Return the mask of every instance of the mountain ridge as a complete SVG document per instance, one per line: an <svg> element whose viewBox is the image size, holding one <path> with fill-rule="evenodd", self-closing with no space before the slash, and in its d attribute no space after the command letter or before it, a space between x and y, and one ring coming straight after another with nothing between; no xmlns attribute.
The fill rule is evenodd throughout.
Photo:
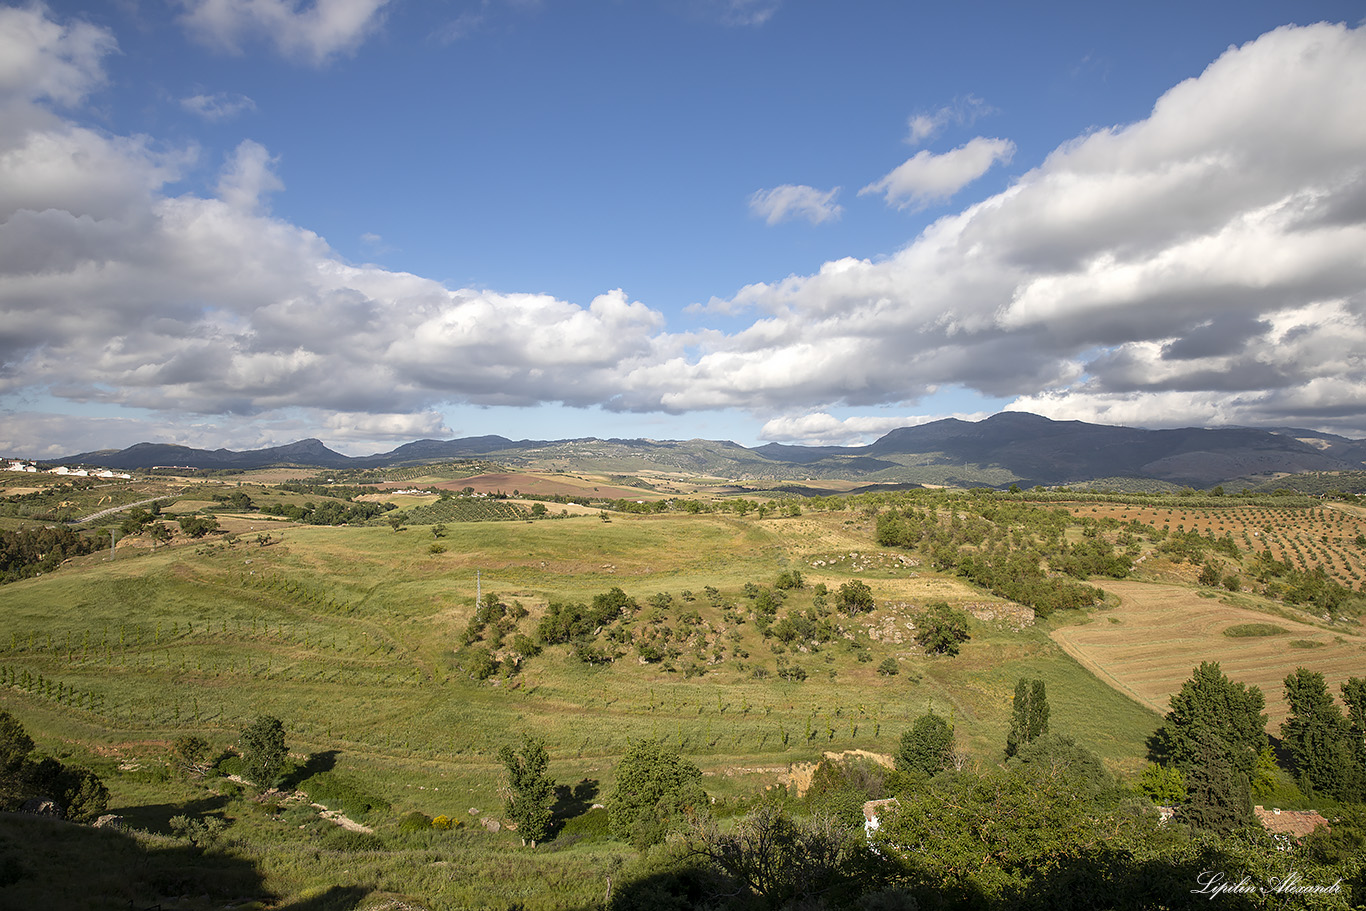
<svg viewBox="0 0 1366 911"><path fill-rule="evenodd" d="M1284 472L1361 470L1366 466L1366 441L1296 428L1196 427L1157 430L1074 421L1057 421L1024 412L1003 412L974 423L952 418L892 430L865 446L800 446L775 442L751 448L729 441L574 438L567 440L514 440L498 435L415 441L369 456L345 456L313 438L256 451L206 450L171 444L142 442L121 450L97 450L44 462L59 465L93 464L123 470L177 467L244 470L282 466L346 469L376 469L479 457L523 468L554 467L612 471L678 471L732 478L783 480L819 477L891 482L1047 485L1081 483L1098 478L1133 477L1201 487Z"/></svg>

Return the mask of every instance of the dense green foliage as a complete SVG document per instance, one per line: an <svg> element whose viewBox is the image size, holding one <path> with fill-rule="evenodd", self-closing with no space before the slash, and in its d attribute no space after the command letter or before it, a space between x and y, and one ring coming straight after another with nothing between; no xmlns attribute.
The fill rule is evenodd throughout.
<svg viewBox="0 0 1366 911"><path fill-rule="evenodd" d="M82 535L64 526L27 528L16 531L0 531L0 584L54 571L65 559L91 553L108 543L107 533L101 538Z"/></svg>
<svg viewBox="0 0 1366 911"><path fill-rule="evenodd" d="M1005 747L1006 757L1014 756L1025 745L1048 732L1050 711L1044 681L1037 678L1031 681L1021 678L1017 683L1013 697L1011 723Z"/></svg>
<svg viewBox="0 0 1366 911"><path fill-rule="evenodd" d="M283 724L278 718L266 715L260 715L241 732L238 743L244 769L248 778L262 790L270 788L283 769L288 755Z"/></svg>
<svg viewBox="0 0 1366 911"><path fill-rule="evenodd" d="M613 836L641 848L660 842L668 833L707 813L708 799L701 786L702 771L658 740L646 739L632 744L615 768L616 787L607 802Z"/></svg>
<svg viewBox="0 0 1366 911"><path fill-rule="evenodd" d="M1366 799L1366 769L1360 762L1360 737L1354 742L1350 723L1334 702L1322 674L1301 667L1285 678L1285 694L1291 715L1281 724L1282 742L1291 758L1299 787L1308 795L1323 794L1339 800L1360 801ZM1351 680L1343 689L1351 688Z"/></svg>
<svg viewBox="0 0 1366 911"><path fill-rule="evenodd" d="M8 712L0 710L0 810L15 811L27 800L34 798L53 801L59 816L74 822L92 822L107 810L109 792L97 774L85 768L67 765L53 758L34 755L35 744L20 723Z"/></svg>
<svg viewBox="0 0 1366 911"><path fill-rule="evenodd" d="M928 654L958 655L962 644L970 639L968 615L940 600L929 604L918 618L915 639Z"/></svg>
<svg viewBox="0 0 1366 911"><path fill-rule="evenodd" d="M547 835L553 818L554 782L547 773L549 758L543 740L529 736L524 739L520 751L506 745L499 751L499 759L506 768L508 777L508 795L505 801L505 814L516 826L523 843L534 846Z"/></svg>
<svg viewBox="0 0 1366 911"><path fill-rule="evenodd" d="M918 772L928 776L935 775L949 766L954 750L954 739L953 728L943 717L930 712L917 719L909 730L903 734L895 758L896 769L900 771Z"/></svg>

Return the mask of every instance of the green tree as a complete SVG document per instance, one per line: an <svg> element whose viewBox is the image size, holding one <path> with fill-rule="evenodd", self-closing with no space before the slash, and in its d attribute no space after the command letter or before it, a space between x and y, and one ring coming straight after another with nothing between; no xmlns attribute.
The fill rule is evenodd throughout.
<svg viewBox="0 0 1366 911"><path fill-rule="evenodd" d="M185 735L175 740L172 745L172 751L176 764L184 774L203 779L211 766L210 757L210 745L204 738L196 735Z"/></svg>
<svg viewBox="0 0 1366 911"><path fill-rule="evenodd" d="M178 519L178 523L183 533L193 538L201 538L211 532L219 529L219 524L216 518L193 515L188 516L182 516Z"/></svg>
<svg viewBox="0 0 1366 911"><path fill-rule="evenodd" d="M1011 724L1004 751L1007 757L1013 757L1023 745L1048 732L1050 710L1046 695L1045 683L1041 678L1030 681L1020 678L1015 689Z"/></svg>
<svg viewBox="0 0 1366 911"><path fill-rule="evenodd" d="M244 769L252 782L256 784L260 790L265 791L272 785L283 769L288 754L283 724L278 718L261 714L240 734L238 746L242 757Z"/></svg>
<svg viewBox="0 0 1366 911"><path fill-rule="evenodd" d="M1235 765L1227 742L1217 729L1202 722L1187 733L1189 741L1186 773L1187 801L1180 811L1179 818L1195 827L1225 834L1249 824L1252 818L1249 776Z"/></svg>
<svg viewBox="0 0 1366 911"><path fill-rule="evenodd" d="M918 619L918 627L915 634L916 641L930 654L957 655L963 642L968 641L970 637L967 614L962 611L951 607L944 601L930 603Z"/></svg>
<svg viewBox="0 0 1366 911"><path fill-rule="evenodd" d="M701 786L701 772L695 765L657 739L646 739L632 743L615 769L616 788L607 801L610 829L613 837L630 843L640 849L662 841L669 831L681 827L688 819L707 813L708 799Z"/></svg>
<svg viewBox="0 0 1366 911"><path fill-rule="evenodd" d="M841 585L836 596L836 605L844 612L851 615L859 613L871 612L876 605L870 588L862 580L852 580Z"/></svg>
<svg viewBox="0 0 1366 911"><path fill-rule="evenodd" d="M857 868L853 861L858 849L850 829L823 815L802 823L794 820L783 809L770 803L756 807L727 832L723 832L709 819L694 826L687 837L691 855L705 859L737 886L713 897L724 899L739 893L760 902L744 906L775 908L827 907L823 899L842 885L858 885ZM730 907L724 903L705 906Z"/></svg>
<svg viewBox="0 0 1366 911"><path fill-rule="evenodd" d="M901 736L899 749L894 758L896 769L900 771L916 771L932 776L947 768L951 761L954 750L954 734L952 726L941 716L931 712L917 718L910 729Z"/></svg>
<svg viewBox="0 0 1366 911"><path fill-rule="evenodd" d="M507 769L509 793L505 802L505 814L515 825L524 845L529 843L532 847L544 839L550 828L554 798L554 780L547 775L548 755L542 739L526 736L520 751L505 745L499 752L499 759Z"/></svg>
<svg viewBox="0 0 1366 911"><path fill-rule="evenodd" d="M1359 776L1355 775L1350 725L1333 700L1323 675L1301 667L1285 678L1285 697L1291 712L1281 726L1283 744L1291 756L1298 784L1307 795L1324 794L1339 799L1354 799Z"/></svg>
<svg viewBox="0 0 1366 911"><path fill-rule="evenodd" d="M1138 789L1156 804L1168 806L1181 804L1186 800L1187 792L1185 777L1179 769L1160 765L1150 761L1138 778Z"/></svg>
<svg viewBox="0 0 1366 911"><path fill-rule="evenodd" d="M34 748L34 743L18 720L6 711L0 710L0 809L14 809L24 799L24 773L28 758Z"/></svg>
<svg viewBox="0 0 1366 911"><path fill-rule="evenodd" d="M1264 696L1258 688L1232 682L1223 673L1218 662L1204 662L1194 670L1193 675L1171 699L1171 707L1162 724L1149 740L1150 759L1180 768L1189 780L1197 764L1207 763L1208 744L1201 745L1199 736L1209 735L1223 744L1230 767L1245 780L1249 780L1255 768L1259 752L1267 744Z"/></svg>

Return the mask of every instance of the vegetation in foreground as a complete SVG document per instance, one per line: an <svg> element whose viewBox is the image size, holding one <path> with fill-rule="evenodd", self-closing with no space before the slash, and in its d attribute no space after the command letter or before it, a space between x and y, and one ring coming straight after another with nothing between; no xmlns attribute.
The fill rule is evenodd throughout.
<svg viewBox="0 0 1366 911"><path fill-rule="evenodd" d="M1328 767L1350 768L1356 714L1330 719L1310 661L1286 692L1297 726L1282 731L1290 775L1257 743L1251 768L1224 735L1198 729L1187 752L1149 747L1166 722L1102 685L1053 646L1047 628L1083 617L1069 601L1038 601L1039 624L1016 628L1007 596L981 593L998 561L1044 592L1052 580L1094 589L1093 576L1186 573L1193 594L1210 564L1272 610L1313 607L1324 627L1352 637L1355 596L1335 567L1318 578L1337 601L1286 598L1319 563L1256 576L1259 554L1212 531L1188 532L1204 503L1181 512L1177 531L1085 514L1116 500L1020 503L1018 495L916 494L736 514L702 511L538 522L384 524L349 529L280 525L252 536L181 528L170 547L84 556L58 571L0 588L0 697L42 754L98 778L127 830L98 831L18 816L1 820L0 866L9 896L110 894L112 903L194 908L250 900L281 907L643 906L1030 907L1090 895L1091 906L1181 906L1201 863L1263 879L1296 871L1313 885L1340 873L1344 889L1312 898L1328 908L1361 901L1358 792L1324 779L1316 743L1330 742ZM1243 826L1244 796L1287 806L1317 806L1337 824L1292 853ZM818 762L805 790L788 770L829 750L890 755L896 770L850 756ZM896 796L870 852L860 836L864 800ZM99 856L69 881L42 876L45 856ZM1151 809L1154 801L1189 804L1187 815L1160 827ZM287 737L289 753L277 766L257 767L256 742L276 754ZM323 818L312 803L345 813L356 829ZM1246 776L1244 795L1214 785Z"/></svg>

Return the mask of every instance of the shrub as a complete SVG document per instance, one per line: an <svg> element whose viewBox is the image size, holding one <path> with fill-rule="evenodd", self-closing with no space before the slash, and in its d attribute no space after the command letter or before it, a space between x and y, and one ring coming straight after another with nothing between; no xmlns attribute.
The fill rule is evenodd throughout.
<svg viewBox="0 0 1366 911"><path fill-rule="evenodd" d="M940 601L930 604L920 617L915 639L929 654L958 655L961 644L970 638L967 615L963 611L952 608L946 602Z"/></svg>
<svg viewBox="0 0 1366 911"><path fill-rule="evenodd" d="M899 666L894 658L888 657L881 662L878 666L877 671L880 675L887 676L896 676L899 672ZM860 660L864 660L863 658L864 652L861 652L859 656Z"/></svg>
<svg viewBox="0 0 1366 911"><path fill-rule="evenodd" d="M390 809L389 801L372 793L359 780L330 771L323 771L315 774L301 783L298 787L314 801L335 808L339 808L350 816L362 816L379 811L386 811Z"/></svg>
<svg viewBox="0 0 1366 911"><path fill-rule="evenodd" d="M421 831L429 829L433 827L433 819L420 811L412 811L404 816L400 822L399 827L401 831Z"/></svg>

